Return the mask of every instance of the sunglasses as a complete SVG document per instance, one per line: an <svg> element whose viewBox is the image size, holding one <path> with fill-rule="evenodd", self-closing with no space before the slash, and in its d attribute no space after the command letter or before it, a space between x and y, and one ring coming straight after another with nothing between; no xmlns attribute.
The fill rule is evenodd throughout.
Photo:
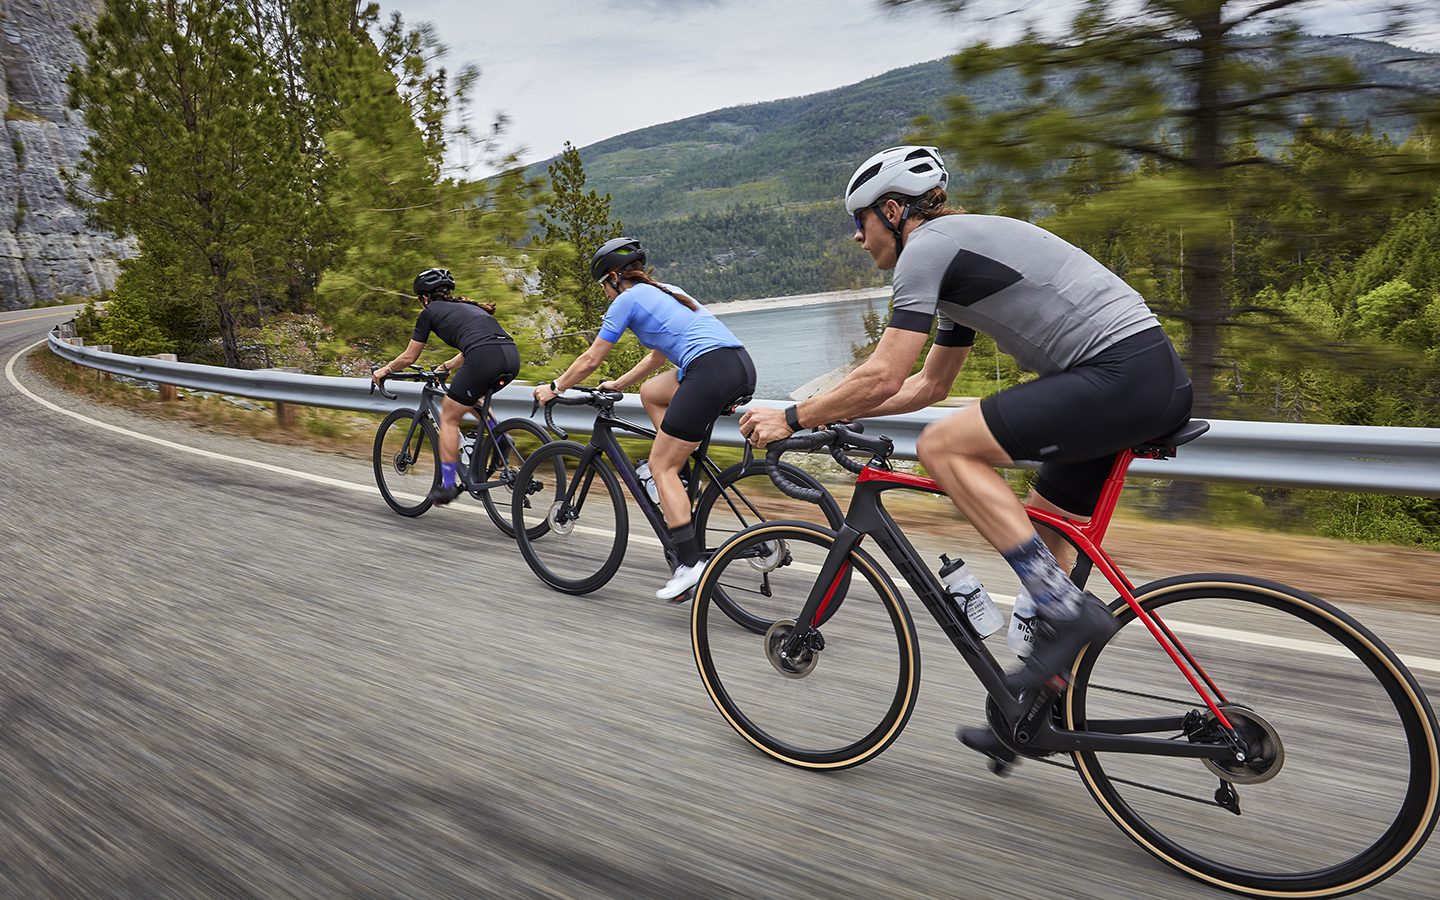
<svg viewBox="0 0 1440 900"><path fill-rule="evenodd" d="M857 210L854 214L854 225L856 230L863 232L864 228L863 219L863 213L869 210L875 210L879 216L884 214L880 212L884 202L878 202L868 207Z"/></svg>

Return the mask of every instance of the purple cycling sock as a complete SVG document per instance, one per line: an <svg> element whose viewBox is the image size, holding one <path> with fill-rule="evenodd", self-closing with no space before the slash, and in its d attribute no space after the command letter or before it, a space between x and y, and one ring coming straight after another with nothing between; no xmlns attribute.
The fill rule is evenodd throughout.
<svg viewBox="0 0 1440 900"><path fill-rule="evenodd" d="M458 462L441 462L441 486L447 488L454 487L457 481L458 467Z"/></svg>
<svg viewBox="0 0 1440 900"><path fill-rule="evenodd" d="M1002 554L1017 574L1036 604L1037 611L1047 619L1056 620L1072 619L1078 616L1083 602L1083 592L1070 580L1048 548L1037 534L1028 541Z"/></svg>

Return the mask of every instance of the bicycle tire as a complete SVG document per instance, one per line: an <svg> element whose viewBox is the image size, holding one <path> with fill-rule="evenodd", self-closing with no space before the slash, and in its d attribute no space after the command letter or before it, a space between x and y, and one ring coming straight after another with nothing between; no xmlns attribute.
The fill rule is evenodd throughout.
<svg viewBox="0 0 1440 900"><path fill-rule="evenodd" d="M540 580L555 589L569 594L585 594L597 590L613 578L623 560L628 537L628 512L617 476L600 455L593 456L582 472L579 467L588 448L573 441L551 441L530 455L517 474L518 482L539 485L538 489L525 494L517 492L512 496L512 529L523 558ZM578 482L580 494L571 497L571 487ZM597 479L603 490L595 491ZM545 474L563 472L561 477Z"/></svg>
<svg viewBox="0 0 1440 900"><path fill-rule="evenodd" d="M820 631L823 646L809 648L798 663L778 658L778 646L790 632L815 580L820 565L837 538L834 530L804 522L781 520L754 525L727 541L707 566L698 585L692 615L692 646L698 670L709 696L730 726L760 751L787 764L810 769L837 770L861 764L879 754L899 736L914 709L919 688L920 662L918 641L910 613L884 570L864 551L853 549L848 558L851 581L840 607L824 618ZM750 566L746 551L756 544L780 540L789 543L792 559L775 571L768 615L774 630L761 639L728 624L711 628L712 609L717 608L715 589L729 565ZM885 622L895 641L874 639L886 633Z"/></svg>
<svg viewBox="0 0 1440 900"><path fill-rule="evenodd" d="M706 485L697 503L693 520L696 533L701 539L703 557L712 556L724 540L752 525L772 519L793 518L798 509L807 505L783 495L770 479L763 461L754 460L749 463L737 463L723 471ZM757 634L764 634L773 622L745 609L739 598L750 588L749 584L739 584L732 592L717 586L715 603L732 621ZM824 514L828 526L837 530L843 523L844 515L838 503L819 481L803 470L783 460L778 467L792 483L821 491L821 499L816 504ZM763 577L765 565L776 565L787 551L782 542L769 547L762 547L752 559L752 570L743 573L746 581ZM742 491L737 486L746 481L757 487Z"/></svg>
<svg viewBox="0 0 1440 900"><path fill-rule="evenodd" d="M549 435L536 424L525 418L515 417L498 422L492 433L486 430L482 447L476 450L481 461L477 470L481 483L499 479L503 484L479 492L480 500L491 520L502 533L509 537L514 537L512 513L513 501L513 489L519 470L528 456L549 441ZM524 434L530 440L516 440L520 433ZM505 450L497 449L496 440L500 441Z"/></svg>
<svg viewBox="0 0 1440 900"><path fill-rule="evenodd" d="M416 418L413 409L396 409L387 415L378 428L373 447L373 467L377 485L384 500L396 513L408 517L417 517L432 507L428 494L439 483L441 475L437 432L434 424L427 418L420 421L418 429L410 433L411 422ZM410 434L409 447L405 445Z"/></svg>
<svg viewBox="0 0 1440 900"><path fill-rule="evenodd" d="M1229 702L1221 707L1248 739L1249 765L1089 752L1073 753L1080 778L1107 816L1148 853L1194 878L1233 892L1265 897L1336 897L1368 888L1398 871L1423 845L1436 825L1440 761L1435 716L1422 690L1397 656L1364 626L1322 599L1279 584L1243 576L1210 574L1166 578L1134 592L1147 612L1166 608L1166 626L1176 631ZM1146 714L1138 708L1173 702L1137 662L1142 641L1124 637L1145 627L1128 605L1118 600L1114 611L1123 625L1114 638L1081 651L1064 705L1065 725L1078 730L1125 707L1127 718ZM1202 807L1190 802L1178 813L1179 800L1198 799L1180 791L1230 783L1240 816L1220 804L1218 792ZM1310 807L1336 792L1343 789L1343 828L1322 828L1335 814ZM1102 683L1111 671L1146 690L1123 692ZM1137 771L1147 778L1165 777L1168 793L1131 777ZM1175 668L1146 632L1142 637L1170 670ZM1236 660L1254 645L1259 658L1251 665ZM1301 748L1299 741L1313 730L1319 734ZM1192 690L1188 700L1204 710Z"/></svg>

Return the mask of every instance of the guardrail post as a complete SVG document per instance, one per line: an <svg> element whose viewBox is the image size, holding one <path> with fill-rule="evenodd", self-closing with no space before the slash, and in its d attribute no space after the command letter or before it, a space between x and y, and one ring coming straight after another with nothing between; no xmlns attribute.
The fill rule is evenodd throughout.
<svg viewBox="0 0 1440 900"><path fill-rule="evenodd" d="M292 429L296 423L295 405L281 401L275 401L275 409L278 426L282 429ZM263 371L278 371L298 374L303 371L298 367L272 367Z"/></svg>
<svg viewBox="0 0 1440 900"><path fill-rule="evenodd" d="M96 369L97 380L109 381L114 378L111 373L104 370ZM110 353L114 351L112 345L98 345L93 348L101 352Z"/></svg>
<svg viewBox="0 0 1440 900"><path fill-rule="evenodd" d="M167 402L171 402L179 399L176 385L157 382L161 400ZM176 354L172 353L163 353L159 354L153 354L151 358L173 362L177 362L178 358Z"/></svg>

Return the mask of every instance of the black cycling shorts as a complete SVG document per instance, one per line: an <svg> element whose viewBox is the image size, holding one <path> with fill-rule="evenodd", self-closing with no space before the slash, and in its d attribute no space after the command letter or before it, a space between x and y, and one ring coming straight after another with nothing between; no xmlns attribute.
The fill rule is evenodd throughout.
<svg viewBox="0 0 1440 900"><path fill-rule="evenodd" d="M756 370L745 347L726 347L709 351L698 357L689 364L661 424L662 432L681 440L698 443L704 439L722 413L741 399L753 395L756 385Z"/></svg>
<svg viewBox="0 0 1440 900"><path fill-rule="evenodd" d="M1037 378L982 399L980 409L993 436L1012 459L1041 462L1036 492L1065 511L1081 516L1091 516L1116 453L1167 434L1189 421L1192 402L1191 381L1163 329L1156 327L1125 339L1066 371Z"/></svg>
<svg viewBox="0 0 1440 900"><path fill-rule="evenodd" d="M486 394L512 380L518 375L520 364L518 349L513 342L489 342L474 346L464 354L464 362L448 384L448 395L457 402L469 406L476 406Z"/></svg>

